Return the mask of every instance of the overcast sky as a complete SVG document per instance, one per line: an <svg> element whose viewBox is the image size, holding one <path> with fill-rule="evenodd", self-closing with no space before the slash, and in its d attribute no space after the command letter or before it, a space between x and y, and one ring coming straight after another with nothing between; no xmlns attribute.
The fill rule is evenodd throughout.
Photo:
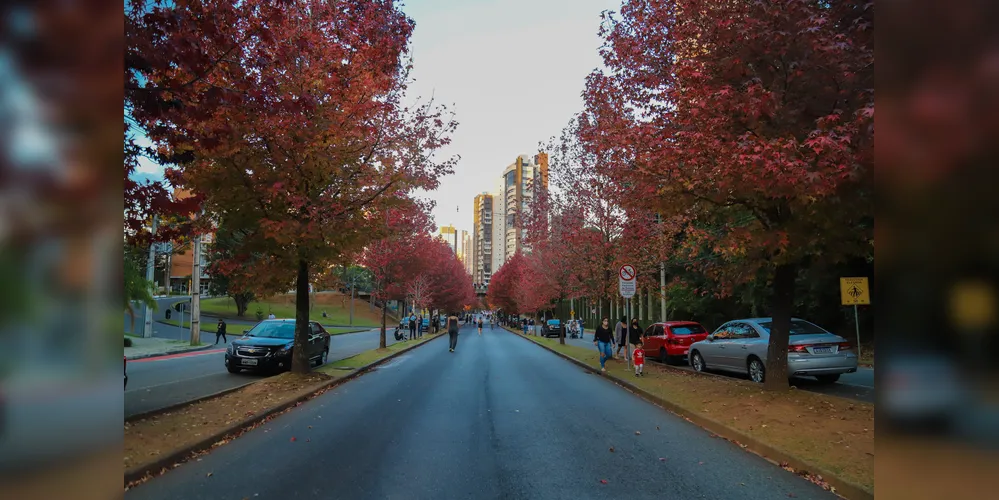
<svg viewBox="0 0 999 500"><path fill-rule="evenodd" d="M424 195L437 202L434 214L437 225L456 224L459 229L471 230L473 198L478 193L494 190L503 169L520 154L536 154L539 144L558 134L582 104L581 93L586 75L602 64L596 51L601 42L597 35L602 10L618 10L621 0L410 0L403 8L417 25L410 43L414 62L412 96L434 97L435 101L452 106L459 124L451 146L441 154L462 156L454 174L443 179L438 190ZM136 173L136 178L159 178L163 168L144 160Z"/></svg>

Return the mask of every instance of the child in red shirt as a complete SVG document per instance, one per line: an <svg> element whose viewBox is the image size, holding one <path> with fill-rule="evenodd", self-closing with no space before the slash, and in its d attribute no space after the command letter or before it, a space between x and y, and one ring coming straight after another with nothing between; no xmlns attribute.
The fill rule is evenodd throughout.
<svg viewBox="0 0 999 500"><path fill-rule="evenodd" d="M643 376L644 358L645 354L643 348L643 344L640 342L638 342L632 356L634 362L635 372L635 377Z"/></svg>

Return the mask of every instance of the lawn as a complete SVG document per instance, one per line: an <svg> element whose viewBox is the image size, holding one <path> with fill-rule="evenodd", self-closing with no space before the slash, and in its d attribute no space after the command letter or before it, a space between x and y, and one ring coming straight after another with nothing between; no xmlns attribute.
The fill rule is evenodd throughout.
<svg viewBox="0 0 999 500"><path fill-rule="evenodd" d="M200 305L202 313L229 319L256 320L256 313L259 309L265 317L272 312L278 318L295 318L295 294L279 295L260 301L251 302L244 317L240 318L236 316L235 302L230 297L220 297L201 300ZM315 302L310 313L310 319L325 325L349 325L350 309L350 299L338 293L328 292L314 293ZM354 298L354 321L352 326L371 327L380 325L380 311L369 309L369 304L363 300ZM328 316L324 318L322 314L325 309Z"/></svg>
<svg viewBox="0 0 999 500"><path fill-rule="evenodd" d="M370 329L369 327L332 327L323 325L331 335L338 335L363 331ZM252 329L252 325L234 324L227 324L227 331L229 335L240 335L246 330ZM217 329L217 322L213 321L205 321L203 320L200 327L201 331L207 333L216 333ZM179 320L171 319L165 320L158 320L158 322L187 329L190 329L190 319L185 319L182 326ZM125 333L129 336L133 336L132 335Z"/></svg>
<svg viewBox="0 0 999 500"><path fill-rule="evenodd" d="M636 378L624 361L607 361L608 373L632 383L645 390L690 412L750 436L780 450L823 468L839 477L872 491L874 487L874 405L804 391L792 390L781 393L764 392L761 386L748 381L706 376L663 367L655 363L645 363L645 378ZM557 339L525 337L595 367L599 367L598 351L571 345L560 345Z"/></svg>
<svg viewBox="0 0 999 500"><path fill-rule="evenodd" d="M184 320L182 325L179 320L173 319L169 319L157 320L158 322L187 329L190 329L190 318ZM217 329L217 322L207 322L202 320L200 327L200 331L208 333L216 333Z"/></svg>

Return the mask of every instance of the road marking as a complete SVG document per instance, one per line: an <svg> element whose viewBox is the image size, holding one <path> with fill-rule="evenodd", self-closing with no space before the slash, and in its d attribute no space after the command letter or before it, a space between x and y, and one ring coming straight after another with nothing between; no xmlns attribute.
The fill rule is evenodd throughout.
<svg viewBox="0 0 999 500"><path fill-rule="evenodd" d="M219 349L215 349L199 351L179 353L153 357L132 360L128 360L128 364L135 363L164 360L171 359L219 353L226 351L224 347Z"/></svg>

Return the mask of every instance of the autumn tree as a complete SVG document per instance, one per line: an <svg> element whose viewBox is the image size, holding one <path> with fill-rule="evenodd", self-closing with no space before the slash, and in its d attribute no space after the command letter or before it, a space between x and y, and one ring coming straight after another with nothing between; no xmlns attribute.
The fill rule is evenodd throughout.
<svg viewBox="0 0 999 500"><path fill-rule="evenodd" d="M148 60L142 73L147 85L169 96L167 106L136 109L134 114L166 157L183 164L176 182L206 196L205 210L246 233L246 239L272 258L263 271L295 277L297 324L292 372L308 372L307 351L310 273L340 261L341 256L359 252L373 237L385 204L416 189L436 189L439 177L451 171L455 159L434 160L433 152L447 144L456 125L444 109L428 102L409 108L402 103L408 79L408 43L415 23L391 2L376 1L324 2L317 0L293 0L278 4L257 0L233 3L190 0L173 2L172 8L154 7L132 22L144 41L143 54L183 46L183 57L170 60Z"/></svg>
<svg viewBox="0 0 999 500"><path fill-rule="evenodd" d="M590 75L585 93L586 127L580 131L581 141L609 153L606 165L620 182L655 188L658 213L690 215L692 221L684 230L684 245L694 253L708 247L714 258L691 260L692 264L720 282L740 283L767 273L773 286L772 326L766 370L767 389L787 389L787 345L795 291L795 279L801 268L833 264L871 251L873 222L871 172L873 148L873 2L861 1L824 3L795 0L733 2L718 0L626 0L619 15L607 14L601 34L606 42L601 51L608 72Z"/></svg>

